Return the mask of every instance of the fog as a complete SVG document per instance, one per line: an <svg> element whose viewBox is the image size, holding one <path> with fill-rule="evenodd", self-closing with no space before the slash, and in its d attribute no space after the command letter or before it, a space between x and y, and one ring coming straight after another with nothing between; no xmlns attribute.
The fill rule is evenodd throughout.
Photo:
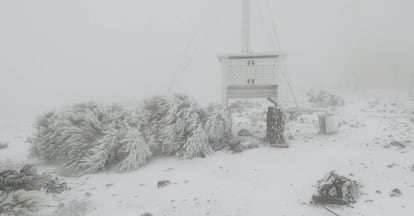
<svg viewBox="0 0 414 216"><path fill-rule="evenodd" d="M0 126L32 117L36 114L71 103L92 100L110 102L138 100L149 95L179 92L190 95L203 102L220 102L220 68L216 54L240 52L240 0L138 0L70 0L65 1L47 0L0 0ZM359 88L397 88L407 86L408 73L413 72L414 30L412 26L414 1L403 0L271 0L271 11L264 0L255 0L252 6L252 50L257 51L272 51L271 40L271 15L275 23L282 52L288 53L287 68L294 88L298 91L308 88L326 88L355 86ZM188 58L184 60L185 71L180 63L188 46L191 50ZM167 90L172 82L172 91Z"/></svg>

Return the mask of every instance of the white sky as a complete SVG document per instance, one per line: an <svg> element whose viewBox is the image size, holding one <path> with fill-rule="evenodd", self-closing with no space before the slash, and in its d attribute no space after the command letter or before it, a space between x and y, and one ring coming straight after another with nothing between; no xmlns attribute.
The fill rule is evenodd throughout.
<svg viewBox="0 0 414 216"><path fill-rule="evenodd" d="M149 95L166 93L172 75L176 70L189 40L197 28L200 32L194 40L192 59L186 71L177 77L173 90L191 95L201 101L218 102L220 98L220 69L216 57L217 53L234 53L240 51L240 0L56 0L0 0L0 126L9 122L30 117L34 114L70 103L90 100L107 101L121 101L136 100ZM407 59L412 59L414 39L413 15L414 1L404 0L269 0L283 51L288 54L288 70L296 88L316 86L320 88L336 85L348 71L350 60L358 46L366 41L376 44L380 53L382 45L391 46ZM264 6L266 0L252 0L252 36L254 51L270 51L269 32L271 27L269 22L270 16Z"/></svg>

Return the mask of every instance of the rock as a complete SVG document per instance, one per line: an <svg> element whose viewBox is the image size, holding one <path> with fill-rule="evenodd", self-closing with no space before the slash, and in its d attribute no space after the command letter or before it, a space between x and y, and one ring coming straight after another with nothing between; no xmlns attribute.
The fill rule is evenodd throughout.
<svg viewBox="0 0 414 216"><path fill-rule="evenodd" d="M407 146L401 142L397 141L392 141L390 144L390 145L402 148L405 148Z"/></svg>
<svg viewBox="0 0 414 216"><path fill-rule="evenodd" d="M401 196L402 193L400 189L398 188L394 188L391 192L390 196L393 197L397 197Z"/></svg>
<svg viewBox="0 0 414 216"><path fill-rule="evenodd" d="M389 168L393 168L394 166L398 166L398 164L396 163L392 163L386 166Z"/></svg>
<svg viewBox="0 0 414 216"><path fill-rule="evenodd" d="M245 129L241 129L240 131L239 129L238 136L253 136L253 135L249 130Z"/></svg>
<svg viewBox="0 0 414 216"><path fill-rule="evenodd" d="M158 188L162 188L167 186L171 184L172 183L168 180L160 180L159 182L158 180L157 186Z"/></svg>
<svg viewBox="0 0 414 216"><path fill-rule="evenodd" d="M234 153L238 153L242 152L242 149L240 144L242 143L242 139L240 137L236 137L236 138L231 139L228 144L230 151L232 151Z"/></svg>
<svg viewBox="0 0 414 216"><path fill-rule="evenodd" d="M0 149L4 149L8 147L8 144L6 143L0 142Z"/></svg>
<svg viewBox="0 0 414 216"><path fill-rule="evenodd" d="M154 216L150 213L147 212L140 215L141 216Z"/></svg>
<svg viewBox="0 0 414 216"><path fill-rule="evenodd" d="M336 204L345 205L355 203L359 195L359 184L355 181L343 176L336 174L335 171L330 171L323 179L319 180L315 186L316 189L312 197L312 201L319 204Z"/></svg>
<svg viewBox="0 0 414 216"><path fill-rule="evenodd" d="M231 139L228 144L230 146L237 146L241 144L242 140L240 137L236 137L232 139Z"/></svg>

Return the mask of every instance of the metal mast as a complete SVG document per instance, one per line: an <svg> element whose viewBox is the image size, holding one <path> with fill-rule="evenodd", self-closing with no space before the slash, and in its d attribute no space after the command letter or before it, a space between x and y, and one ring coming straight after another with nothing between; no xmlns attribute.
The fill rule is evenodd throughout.
<svg viewBox="0 0 414 216"><path fill-rule="evenodd" d="M246 54L250 52L249 43L249 39L250 33L249 29L250 21L250 0L242 0L242 32L241 36L242 36L241 40L242 44L242 53Z"/></svg>

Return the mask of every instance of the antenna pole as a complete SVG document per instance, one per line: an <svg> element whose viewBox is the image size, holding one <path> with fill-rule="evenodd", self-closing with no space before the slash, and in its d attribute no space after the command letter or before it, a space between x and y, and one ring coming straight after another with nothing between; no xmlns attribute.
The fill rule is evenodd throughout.
<svg viewBox="0 0 414 216"><path fill-rule="evenodd" d="M241 0L242 2L242 36L241 40L242 44L242 53L246 53L245 54L249 53L249 33L250 17L250 0Z"/></svg>

